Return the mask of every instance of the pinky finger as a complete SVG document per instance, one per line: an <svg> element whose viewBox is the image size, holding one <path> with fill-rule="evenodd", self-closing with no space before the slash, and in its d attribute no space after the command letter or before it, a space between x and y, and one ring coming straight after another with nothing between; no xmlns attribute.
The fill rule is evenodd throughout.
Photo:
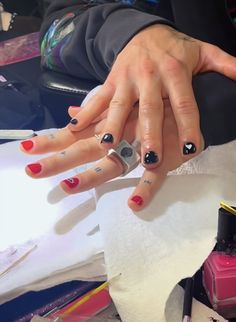
<svg viewBox="0 0 236 322"><path fill-rule="evenodd" d="M162 185L165 180L167 173L162 170L161 168L156 168L158 169L149 170L145 170L136 188L132 194L129 198L128 202L128 206L134 211L139 211L147 207L153 198L156 192L160 189Z"/></svg>
<svg viewBox="0 0 236 322"><path fill-rule="evenodd" d="M78 175L74 177L63 180L60 185L63 190L69 194L73 194L81 192L86 191L102 184L112 179L121 175L123 171L123 167L119 161L115 161L109 158L105 157L99 161L95 166Z"/></svg>

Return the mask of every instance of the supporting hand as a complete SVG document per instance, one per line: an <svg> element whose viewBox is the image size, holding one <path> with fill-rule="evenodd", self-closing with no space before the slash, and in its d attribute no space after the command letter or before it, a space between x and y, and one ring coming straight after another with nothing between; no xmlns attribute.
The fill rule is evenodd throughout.
<svg viewBox="0 0 236 322"><path fill-rule="evenodd" d="M68 128L58 130L55 134L39 136L21 143L21 150L30 154L41 154L53 152L53 154L33 164L29 164L26 168L27 174L34 178L41 178L51 176L88 162L99 160L94 166L72 178L66 179L60 183L62 189L69 194L78 193L90 189L99 185L118 176L123 172L123 168L119 160L114 161L106 156L106 151L98 144L95 135L101 133L107 120L105 113L103 118L92 124L82 131L71 132ZM129 207L137 212L147 206L164 181L168 171L175 169L182 164L185 160L179 148L178 141L178 132L177 127L172 109L168 100L164 100L163 139L163 157L159 167L154 169L144 169L144 172L137 186L128 201ZM134 108L130 114L127 122L125 126L123 138L129 142L140 139L140 126L138 122L138 108ZM202 139L197 153L201 152L203 145L203 141ZM76 113L75 109L70 109L71 117Z"/></svg>

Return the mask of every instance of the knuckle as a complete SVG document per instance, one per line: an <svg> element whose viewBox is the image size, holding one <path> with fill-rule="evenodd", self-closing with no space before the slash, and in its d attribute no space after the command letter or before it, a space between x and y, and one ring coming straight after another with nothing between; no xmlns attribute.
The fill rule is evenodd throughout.
<svg viewBox="0 0 236 322"><path fill-rule="evenodd" d="M186 115L191 115L196 113L196 108L192 100L192 98L188 97L181 97L176 100L176 108L178 112L178 113Z"/></svg>
<svg viewBox="0 0 236 322"><path fill-rule="evenodd" d="M169 56L164 60L163 65L164 68L166 73L167 72L173 74L177 74L181 71L180 70L184 68L184 66L182 62L174 57Z"/></svg>
<svg viewBox="0 0 236 322"><path fill-rule="evenodd" d="M145 75L150 76L154 74L155 74L155 65L153 61L149 59L144 59L140 65L140 69L142 74Z"/></svg>
<svg viewBox="0 0 236 322"><path fill-rule="evenodd" d="M154 144L154 140L153 137L150 132L151 131L144 130L144 132L142 134L142 139L143 145L144 145L146 149L150 150L150 146L151 148Z"/></svg>
<svg viewBox="0 0 236 322"><path fill-rule="evenodd" d="M124 99L120 98L114 98L110 101L110 105L109 107L113 109L123 109L127 107L127 104Z"/></svg>
<svg viewBox="0 0 236 322"><path fill-rule="evenodd" d="M145 101L140 102L140 115L146 116L147 115L153 114L156 115L153 113L156 113L161 110L161 106L159 104L152 102L148 100L143 100Z"/></svg>

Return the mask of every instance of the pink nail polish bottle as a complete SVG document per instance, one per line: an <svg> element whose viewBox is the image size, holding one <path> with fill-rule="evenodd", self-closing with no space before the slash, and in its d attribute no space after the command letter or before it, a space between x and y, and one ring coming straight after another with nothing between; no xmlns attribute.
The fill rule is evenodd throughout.
<svg viewBox="0 0 236 322"><path fill-rule="evenodd" d="M227 319L236 318L236 216L221 207L219 210L218 222L217 243L215 249L208 257L203 266L203 284L209 299L212 305L213 309Z"/></svg>

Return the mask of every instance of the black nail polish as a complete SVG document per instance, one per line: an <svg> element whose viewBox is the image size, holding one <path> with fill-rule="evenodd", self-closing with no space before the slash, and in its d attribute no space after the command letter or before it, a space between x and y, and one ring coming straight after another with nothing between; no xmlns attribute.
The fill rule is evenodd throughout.
<svg viewBox="0 0 236 322"><path fill-rule="evenodd" d="M196 152L196 148L195 144L191 142L187 142L186 144L185 142L183 149L183 153L184 155L193 154Z"/></svg>
<svg viewBox="0 0 236 322"><path fill-rule="evenodd" d="M76 125L78 122L79 121L75 118L74 118L70 120L70 123L74 125Z"/></svg>
<svg viewBox="0 0 236 322"><path fill-rule="evenodd" d="M144 157L144 164L150 164L157 163L159 161L158 156L154 151L150 151L146 153Z"/></svg>
<svg viewBox="0 0 236 322"><path fill-rule="evenodd" d="M106 133L103 137L101 141L101 143L113 143L113 139L114 141L113 136L113 135L109 133Z"/></svg>

